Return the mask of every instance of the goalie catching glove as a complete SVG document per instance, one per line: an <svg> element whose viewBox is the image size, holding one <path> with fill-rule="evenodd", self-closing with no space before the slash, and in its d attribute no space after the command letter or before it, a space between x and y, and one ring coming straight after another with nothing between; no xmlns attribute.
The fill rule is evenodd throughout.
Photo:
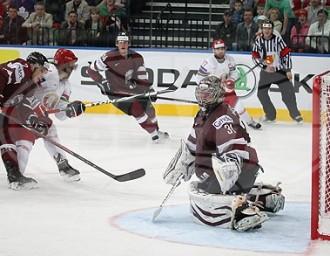
<svg viewBox="0 0 330 256"><path fill-rule="evenodd" d="M74 101L70 103L69 103L66 108L65 110L66 116L70 118L78 116L84 112L86 108L85 104L83 102L79 101Z"/></svg>
<svg viewBox="0 0 330 256"><path fill-rule="evenodd" d="M174 185L178 179L182 176L182 177L185 182L189 180L195 172L195 156L193 156L187 147L186 143L182 140L181 139L181 143L180 147L175 155L172 159L164 173L163 176L165 183L169 184Z"/></svg>
<svg viewBox="0 0 330 256"><path fill-rule="evenodd" d="M242 163L242 159L241 158L238 154L234 153L225 153L220 156L216 155L212 155L212 164L213 170L218 181L219 182L222 193L224 194L232 188L237 180L241 172Z"/></svg>

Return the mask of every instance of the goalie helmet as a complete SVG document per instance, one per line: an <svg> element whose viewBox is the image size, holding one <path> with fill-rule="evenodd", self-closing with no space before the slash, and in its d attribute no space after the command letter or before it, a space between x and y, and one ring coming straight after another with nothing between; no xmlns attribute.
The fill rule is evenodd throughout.
<svg viewBox="0 0 330 256"><path fill-rule="evenodd" d="M57 50L54 56L54 63L57 65L61 65L73 62L76 62L78 59L72 51L68 49L61 48Z"/></svg>
<svg viewBox="0 0 330 256"><path fill-rule="evenodd" d="M199 106L206 109L210 106L223 101L225 90L220 80L220 79L215 76L207 76L201 80L196 88L195 92L195 96L198 102Z"/></svg>

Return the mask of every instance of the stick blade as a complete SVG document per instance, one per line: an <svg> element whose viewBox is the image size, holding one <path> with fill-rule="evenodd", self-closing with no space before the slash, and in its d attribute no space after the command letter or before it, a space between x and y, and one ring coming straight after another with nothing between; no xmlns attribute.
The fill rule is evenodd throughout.
<svg viewBox="0 0 330 256"><path fill-rule="evenodd" d="M160 207L153 213L152 222L155 222L157 217L158 217L162 209L162 207Z"/></svg>
<svg viewBox="0 0 330 256"><path fill-rule="evenodd" d="M132 180L137 179L144 176L146 172L145 173L145 169L141 168L136 170L135 170L131 172L114 177L114 179L120 182L124 182Z"/></svg>

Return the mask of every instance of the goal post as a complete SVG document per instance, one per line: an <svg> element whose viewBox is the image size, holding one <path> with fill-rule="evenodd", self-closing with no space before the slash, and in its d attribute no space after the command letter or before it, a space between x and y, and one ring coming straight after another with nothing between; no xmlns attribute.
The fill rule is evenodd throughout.
<svg viewBox="0 0 330 256"><path fill-rule="evenodd" d="M313 84L313 119L312 146L313 144L312 153L312 193L311 216L311 239L321 239L330 240L330 71L325 72L314 77Z"/></svg>

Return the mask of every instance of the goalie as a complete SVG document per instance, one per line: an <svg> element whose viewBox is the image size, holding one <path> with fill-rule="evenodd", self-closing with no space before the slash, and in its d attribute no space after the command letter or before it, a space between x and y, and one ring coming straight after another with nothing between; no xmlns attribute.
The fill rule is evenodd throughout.
<svg viewBox="0 0 330 256"><path fill-rule="evenodd" d="M276 212L283 208L285 199L279 187L254 183L260 169L256 150L249 145L250 138L237 113L233 111L231 107L223 103L225 90L219 78L212 76L207 76L201 80L196 89L195 93L200 109L195 118L192 130L186 142L182 142L178 151L170 163L163 176L166 183L174 185L178 179L189 180L195 172L199 180L191 182L189 192L191 211L195 221L208 225L234 229L240 231L244 231L261 227L262 223L268 219L267 214L263 211Z"/></svg>

